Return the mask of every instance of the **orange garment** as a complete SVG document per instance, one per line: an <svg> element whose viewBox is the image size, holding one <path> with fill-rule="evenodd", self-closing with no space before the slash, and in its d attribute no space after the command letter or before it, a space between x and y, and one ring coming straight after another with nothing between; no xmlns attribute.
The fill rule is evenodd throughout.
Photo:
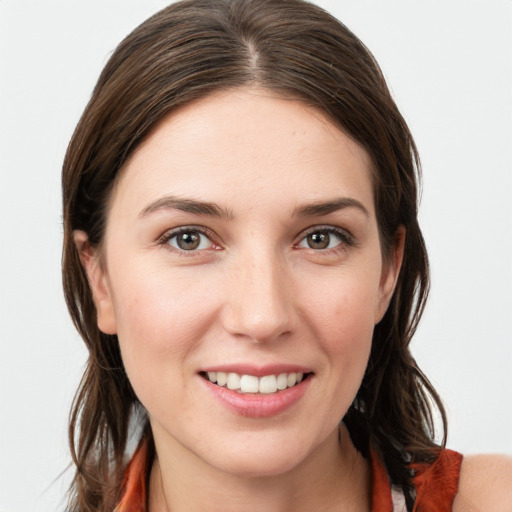
<svg viewBox="0 0 512 512"><path fill-rule="evenodd" d="M452 504L458 489L459 477L462 457L460 453L447 449L442 451L436 461L432 465L418 464L411 466L415 471L414 483L417 491L417 497L413 512L451 512ZM147 512L147 494L146 483L149 469L148 464L148 442L144 440L135 452L126 470L123 486L124 490L124 495L114 512ZM372 452L371 457L372 487L372 505L371 512L394 512L392 490L388 475L382 461Z"/></svg>
<svg viewBox="0 0 512 512"><path fill-rule="evenodd" d="M453 502L458 490L461 463L463 458L461 453L446 449L441 451L435 462L430 465L426 464L414 464L410 467L416 472L413 481L416 490L416 498L413 512L451 512ZM371 458L372 482L372 507L371 512L394 512L391 487L388 475L382 462L373 452Z"/></svg>

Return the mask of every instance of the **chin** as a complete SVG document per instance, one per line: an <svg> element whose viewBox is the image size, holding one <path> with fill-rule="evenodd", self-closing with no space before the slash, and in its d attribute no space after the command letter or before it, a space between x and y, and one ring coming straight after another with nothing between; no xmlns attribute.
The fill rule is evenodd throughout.
<svg viewBox="0 0 512 512"><path fill-rule="evenodd" d="M202 459L220 471L239 477L254 478L262 478L286 474L297 468L309 456L309 450L304 447L310 445L299 440L293 441L292 435L283 440L281 436L275 439L261 439L241 440L230 443L228 447L219 447L214 457L213 451L209 451L207 458Z"/></svg>
<svg viewBox="0 0 512 512"><path fill-rule="evenodd" d="M259 478L274 477L279 475L283 475L292 471L299 466L303 459L297 457L297 453L289 454L267 454L262 452L252 455L248 454L242 457L225 458L220 465L216 460L216 467L221 471L237 477L248 478Z"/></svg>

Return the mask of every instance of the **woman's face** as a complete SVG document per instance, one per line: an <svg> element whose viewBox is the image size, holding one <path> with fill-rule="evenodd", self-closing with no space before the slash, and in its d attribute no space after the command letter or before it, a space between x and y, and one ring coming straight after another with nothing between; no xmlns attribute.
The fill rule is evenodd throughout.
<svg viewBox="0 0 512 512"><path fill-rule="evenodd" d="M85 259L98 311L98 324L104 332L118 334L124 364L132 386L149 415L159 453L169 453L175 461L192 461L235 474L266 475L284 473L316 453L337 434L338 425L355 397L367 365L374 326L383 316L395 283L399 257L389 266L383 266L373 199L370 160L366 152L315 109L259 89L218 93L186 106L164 120L130 159L113 193L109 209L101 265L93 258Z"/></svg>

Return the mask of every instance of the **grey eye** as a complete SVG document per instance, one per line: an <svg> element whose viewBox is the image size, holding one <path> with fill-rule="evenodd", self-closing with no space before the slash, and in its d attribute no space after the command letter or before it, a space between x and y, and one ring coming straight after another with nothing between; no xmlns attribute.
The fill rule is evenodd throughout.
<svg viewBox="0 0 512 512"><path fill-rule="evenodd" d="M299 244L299 247L316 250L320 250L331 249L340 245L344 242L343 237L341 234L333 230L324 229L322 230L312 231L303 238Z"/></svg>
<svg viewBox="0 0 512 512"><path fill-rule="evenodd" d="M181 232L171 237L168 242L171 246L183 251L190 251L206 249L210 248L212 244L211 240L205 235L202 232L190 230Z"/></svg>
<svg viewBox="0 0 512 512"><path fill-rule="evenodd" d="M330 238L331 238L329 234L325 232L319 232L315 233L309 234L306 238L308 246L313 249L324 249L328 248L330 242Z"/></svg>

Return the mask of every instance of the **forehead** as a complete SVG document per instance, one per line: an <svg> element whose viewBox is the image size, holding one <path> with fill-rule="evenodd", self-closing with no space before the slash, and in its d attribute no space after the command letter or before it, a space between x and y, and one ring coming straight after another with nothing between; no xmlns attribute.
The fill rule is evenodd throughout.
<svg viewBox="0 0 512 512"><path fill-rule="evenodd" d="M301 202L316 201L329 196L350 195L366 202L369 210L373 209L373 198L371 182L371 160L366 151L338 128L321 112L298 101L283 98L263 89L221 91L187 105L163 119L146 140L135 152L123 170L114 193L113 202L123 201L124 206L156 199L165 193L186 197L198 197L204 200L228 202L233 208L265 203Z"/></svg>

